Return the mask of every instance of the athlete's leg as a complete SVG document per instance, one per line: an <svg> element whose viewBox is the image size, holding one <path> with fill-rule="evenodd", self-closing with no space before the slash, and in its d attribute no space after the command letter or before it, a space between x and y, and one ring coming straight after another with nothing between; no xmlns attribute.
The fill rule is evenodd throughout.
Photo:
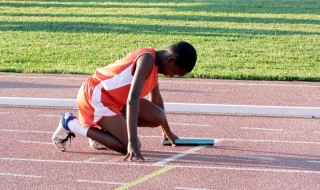
<svg viewBox="0 0 320 190"><path fill-rule="evenodd" d="M139 111L139 126L142 127L158 127L164 123L167 120L166 115L164 110L155 104L146 99L142 99L140 100Z"/></svg>
<svg viewBox="0 0 320 190"><path fill-rule="evenodd" d="M157 127L161 125L167 120L166 115L164 110L158 106L146 99L140 99L139 110L138 126L141 127ZM124 105L124 107L121 111L124 116L126 113L126 108Z"/></svg>
<svg viewBox="0 0 320 190"><path fill-rule="evenodd" d="M126 123L126 118L122 115L112 117L105 117L98 122L98 124L103 130L94 127L90 127L87 134L88 137L99 142L109 148L116 151L121 153L126 154L127 150L128 139ZM157 127L163 124L166 120L166 116L164 110L160 108L160 107L145 99L141 99L139 106L139 120L138 127ZM121 112L125 115L126 111L125 105Z"/></svg>
<svg viewBox="0 0 320 190"><path fill-rule="evenodd" d="M121 115L113 117L105 117L98 122L98 125L103 129L99 129L95 127L90 127L87 133L87 136L92 139L97 141L102 144L111 149L121 153L126 154L127 150L128 139L127 134L126 122L125 118Z"/></svg>
<svg viewBox="0 0 320 190"><path fill-rule="evenodd" d="M139 116L139 126L144 127L156 127L161 126L161 127L163 138L168 139L173 142L173 146L175 146L174 139L178 138L170 129L168 123L164 109L163 109L155 104L145 99L141 99L140 103Z"/></svg>

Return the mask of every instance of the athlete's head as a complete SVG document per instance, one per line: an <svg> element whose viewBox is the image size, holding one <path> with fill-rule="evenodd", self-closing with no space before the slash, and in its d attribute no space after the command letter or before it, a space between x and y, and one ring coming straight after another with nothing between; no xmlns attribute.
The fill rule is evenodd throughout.
<svg viewBox="0 0 320 190"><path fill-rule="evenodd" d="M167 50L168 50L170 54L174 55L176 59L175 64L177 66L184 70L188 73L191 72L195 65L197 58L197 54L195 49L191 44L187 42L182 41L169 46Z"/></svg>
<svg viewBox="0 0 320 190"><path fill-rule="evenodd" d="M182 76L190 72L191 72L195 65L197 58L197 54L195 48L190 44L186 42L179 42L170 46L165 50L159 51L157 58L158 72L165 75L170 76L178 75Z"/></svg>

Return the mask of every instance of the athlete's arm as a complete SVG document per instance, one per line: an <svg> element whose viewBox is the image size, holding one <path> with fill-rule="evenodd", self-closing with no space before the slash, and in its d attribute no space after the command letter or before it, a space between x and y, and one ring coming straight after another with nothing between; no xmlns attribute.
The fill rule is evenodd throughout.
<svg viewBox="0 0 320 190"><path fill-rule="evenodd" d="M160 92L159 87L159 85L157 85L149 94L150 101L158 106L164 110L164 104L163 99ZM169 126L167 119L164 124L161 125L162 132L165 139L169 139L172 143L173 146L175 146L175 144L174 140L178 138L171 130Z"/></svg>
<svg viewBox="0 0 320 190"><path fill-rule="evenodd" d="M164 105L162 97L159 89L159 85L156 85L149 94L150 101L163 109L164 109Z"/></svg>
<svg viewBox="0 0 320 190"><path fill-rule="evenodd" d="M136 66L127 101L127 107L126 111L127 121L128 145L128 151L126 156L124 160L130 159L128 160L132 161L134 156L136 157L136 160L144 160L139 145L137 134L137 129L139 109L139 102L140 96L142 92L144 84L146 80L149 76L152 70L154 62L153 56L149 54L144 54L137 59Z"/></svg>

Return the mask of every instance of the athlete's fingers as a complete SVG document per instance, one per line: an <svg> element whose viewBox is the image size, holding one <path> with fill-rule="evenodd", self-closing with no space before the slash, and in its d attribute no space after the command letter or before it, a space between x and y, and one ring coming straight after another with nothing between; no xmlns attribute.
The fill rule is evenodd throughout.
<svg viewBox="0 0 320 190"><path fill-rule="evenodd" d="M133 160L134 154L134 152L132 152L131 151L129 161L131 162L135 160Z"/></svg>
<svg viewBox="0 0 320 190"><path fill-rule="evenodd" d="M174 148L176 145L174 140L171 140L171 143Z"/></svg>
<svg viewBox="0 0 320 190"><path fill-rule="evenodd" d="M176 146L175 142L175 138L176 139L174 135L172 135L173 133L169 136L168 137L168 138L171 142L172 146Z"/></svg>
<svg viewBox="0 0 320 190"><path fill-rule="evenodd" d="M129 151L127 154L123 159L123 161L127 161L130 156L130 155Z"/></svg>

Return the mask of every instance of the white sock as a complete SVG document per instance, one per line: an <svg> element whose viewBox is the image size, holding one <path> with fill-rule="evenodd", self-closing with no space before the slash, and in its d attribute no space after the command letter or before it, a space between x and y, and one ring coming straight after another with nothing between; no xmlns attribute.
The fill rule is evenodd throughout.
<svg viewBox="0 0 320 190"><path fill-rule="evenodd" d="M79 134L85 137L87 137L87 133L89 128L88 127L84 127L80 124L79 120L75 118L75 119L72 120L68 122L68 126L70 130L76 134L76 135Z"/></svg>

